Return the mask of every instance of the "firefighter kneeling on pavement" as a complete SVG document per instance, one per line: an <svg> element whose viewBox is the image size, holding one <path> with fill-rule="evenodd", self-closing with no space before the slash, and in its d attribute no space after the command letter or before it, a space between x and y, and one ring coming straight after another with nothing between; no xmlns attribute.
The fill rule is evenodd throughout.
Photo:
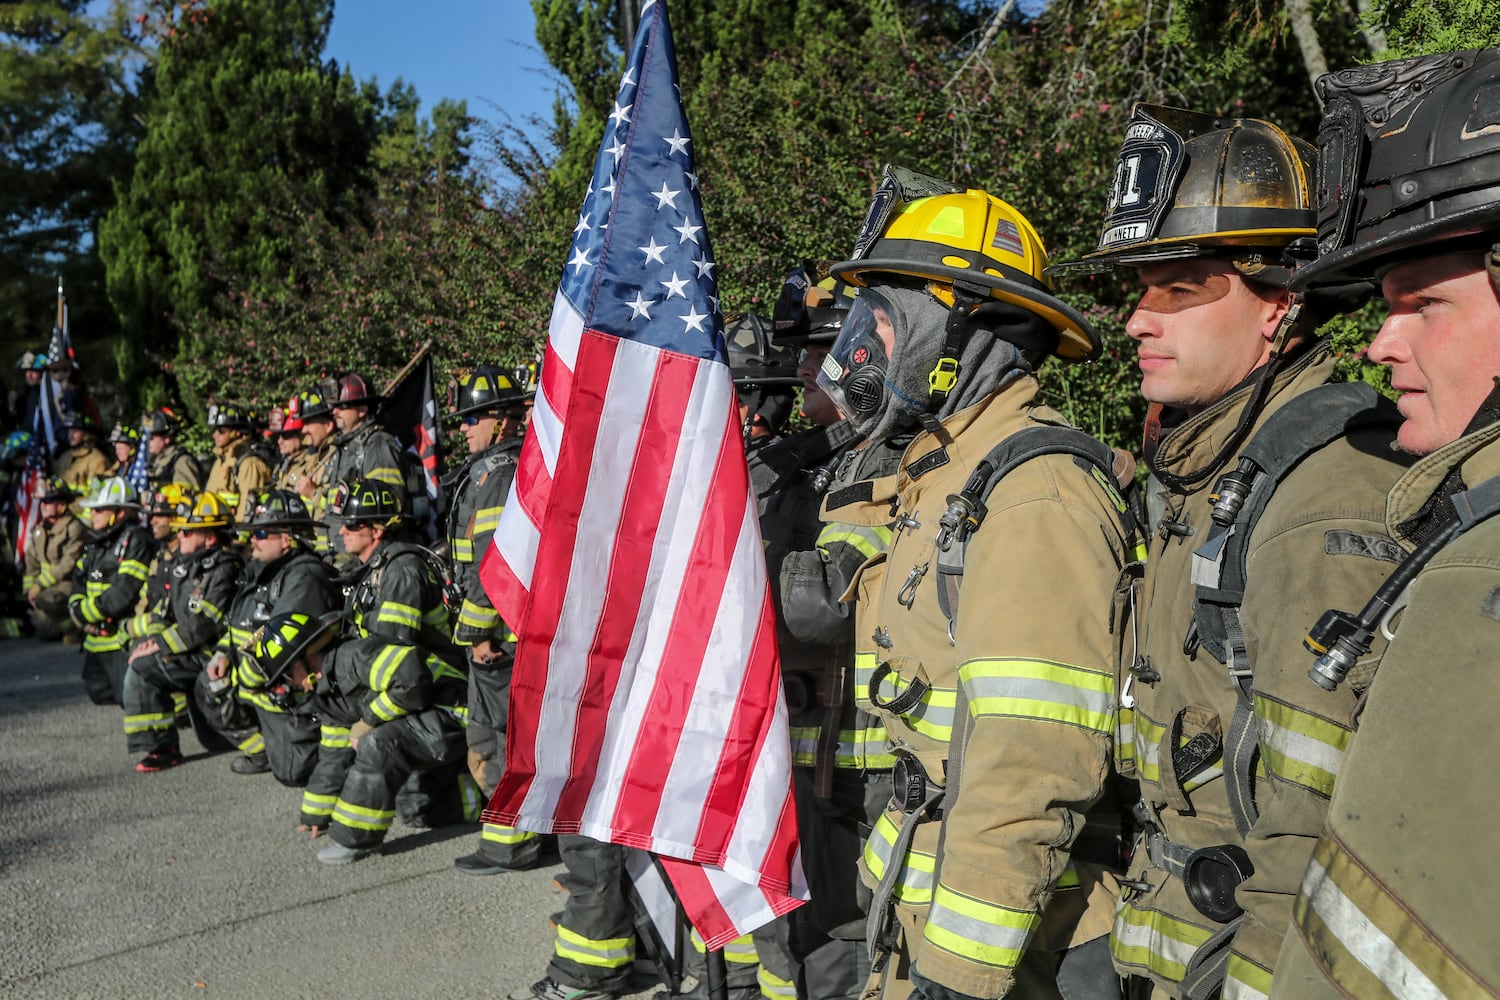
<svg viewBox="0 0 1500 1000"><path fill-rule="evenodd" d="M172 522L179 538L179 553L172 569L165 605L152 612L146 636L131 647L124 687L124 729L129 752L146 754L135 766L140 773L161 771L184 763L175 720L174 692L191 692L218 638L225 631L225 611L233 595L242 564L241 556L227 548L233 520L228 506L216 493L204 492L185 516ZM200 727L209 749L228 749L221 736Z"/></svg>
<svg viewBox="0 0 1500 1000"><path fill-rule="evenodd" d="M381 638L339 640L339 615L332 612L316 619L300 613L276 617L257 632L246 658L254 661L254 671L265 679L266 695L285 711L318 717L321 728L320 748L309 788L336 798L330 817L303 817L314 840L325 830L333 841L316 854L324 864L341 865L361 859L379 848L395 817L396 796L413 772L463 767L467 680L461 672L413 646L392 644ZM465 810L454 794L452 822L462 821Z"/></svg>
<svg viewBox="0 0 1500 1000"><path fill-rule="evenodd" d="M1118 578L1135 553L1134 525L1115 482L1113 453L1039 404L1035 370L1050 354L1078 362L1098 354L1098 337L1078 313L1052 295L1043 275L1048 260L1038 233L1014 207L980 190L958 191L940 181L890 167L853 258L831 270L861 290L818 381L872 443L915 430L894 475L852 482L836 477L824 504L824 519L895 527L889 552L868 562L850 589L857 595L856 664L863 699L884 719L896 757L892 804L875 825L861 863L874 895L869 926L877 989L887 998L1119 996L1107 948L1121 835L1118 807L1105 786L1112 754L1114 653L1109 613Z"/></svg>

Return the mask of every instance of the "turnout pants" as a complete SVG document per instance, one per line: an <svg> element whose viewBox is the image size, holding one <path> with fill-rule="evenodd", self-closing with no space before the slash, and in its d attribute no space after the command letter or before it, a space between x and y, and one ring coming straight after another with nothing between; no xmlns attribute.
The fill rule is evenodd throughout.
<svg viewBox="0 0 1500 1000"><path fill-rule="evenodd" d="M141 753L179 749L179 739L176 724L177 705L173 694L194 691L197 679L202 674L204 658L191 653L173 657L155 653L139 658L128 665L123 684L124 729L128 752ZM189 700L188 710L201 744L211 752L229 749L228 743L204 718L195 701Z"/></svg>
<svg viewBox="0 0 1500 1000"><path fill-rule="evenodd" d="M445 710L429 709L415 715L406 716L384 723L365 735L353 755L332 812L328 830L336 842L350 848L373 848L381 843L394 820L397 795L412 774L461 764L464 758L464 727Z"/></svg>
<svg viewBox="0 0 1500 1000"><path fill-rule="evenodd" d="M86 692L95 705L124 704L124 680L128 665L128 653L125 648L106 651L85 651L82 672L82 678Z"/></svg>
<svg viewBox="0 0 1500 1000"><path fill-rule="evenodd" d="M319 749L319 725L304 716L252 706L240 700L232 687L220 695L215 695L208 687L207 673L200 673L194 688L194 702L207 723L223 741L223 749L236 748L247 756L266 754L273 776L286 787L304 787L317 760Z"/></svg>
<svg viewBox="0 0 1500 1000"><path fill-rule="evenodd" d="M469 720L466 732L469 770L486 803L493 794L503 773L506 725L511 677L511 661L507 656L501 665L470 662L469 687ZM482 826L480 847L477 853L487 860L504 867L521 869L532 867L538 862L543 843L539 834L485 821Z"/></svg>
<svg viewBox="0 0 1500 1000"><path fill-rule="evenodd" d="M627 993L635 954L634 914L627 892L625 848L578 835L559 835L559 852L566 870L558 879L569 895L557 926L553 954L545 974L557 981L573 988L619 994Z"/></svg>
<svg viewBox="0 0 1500 1000"><path fill-rule="evenodd" d="M31 618L39 638L46 640L54 640L62 638L65 634L76 633L77 629L68 612L67 602L71 589L71 584L58 584L40 591L34 606L31 610Z"/></svg>

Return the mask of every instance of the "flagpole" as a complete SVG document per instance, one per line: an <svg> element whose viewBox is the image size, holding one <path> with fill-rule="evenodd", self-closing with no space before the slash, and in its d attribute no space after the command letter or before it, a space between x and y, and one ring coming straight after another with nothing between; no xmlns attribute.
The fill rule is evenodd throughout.
<svg viewBox="0 0 1500 1000"><path fill-rule="evenodd" d="M705 977L708 1000L728 1000L727 987L727 966L724 952L720 949L708 949L705 953L706 970Z"/></svg>
<svg viewBox="0 0 1500 1000"><path fill-rule="evenodd" d="M389 381L380 395L388 397L393 390L421 361L430 350L434 343L434 339L428 339L419 349L409 362Z"/></svg>

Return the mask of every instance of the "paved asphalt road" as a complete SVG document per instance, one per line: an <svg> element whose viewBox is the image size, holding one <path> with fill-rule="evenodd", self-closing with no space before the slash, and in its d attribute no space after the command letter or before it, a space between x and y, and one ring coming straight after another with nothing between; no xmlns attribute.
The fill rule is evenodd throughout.
<svg viewBox="0 0 1500 1000"><path fill-rule="evenodd" d="M551 882L559 867L480 878L459 874L450 862L477 845L477 825L424 831L395 826L381 854L337 869L315 861L316 846L295 831L299 794L266 776L232 775L228 757L204 755L191 733L182 734L186 765L151 776L134 772L135 756L125 752L120 708L90 705L79 681L81 654L74 648L28 640L0 640L0 997L85 998L498 998L541 977L552 946L548 915L562 908L564 896Z"/></svg>

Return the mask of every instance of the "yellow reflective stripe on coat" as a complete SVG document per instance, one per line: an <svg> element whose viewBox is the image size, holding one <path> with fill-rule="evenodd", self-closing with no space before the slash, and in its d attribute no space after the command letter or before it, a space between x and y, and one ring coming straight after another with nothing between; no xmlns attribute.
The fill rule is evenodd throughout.
<svg viewBox="0 0 1500 1000"><path fill-rule="evenodd" d="M860 652L856 651L854 659L854 691L856 705L867 712L874 712L868 698L868 687L878 665L878 658L875 652Z"/></svg>
<svg viewBox="0 0 1500 1000"><path fill-rule="evenodd" d="M777 976L762 964L757 972L757 982L759 987L760 995L767 1000L795 1000L797 993L795 983Z"/></svg>
<svg viewBox="0 0 1500 1000"><path fill-rule="evenodd" d="M187 647L182 637L178 626L174 624L160 633L160 640L171 654L180 654L186 651Z"/></svg>
<svg viewBox="0 0 1500 1000"><path fill-rule="evenodd" d="M458 537L450 540L450 554L455 562L464 563L473 563L473 544L471 539L466 537Z"/></svg>
<svg viewBox="0 0 1500 1000"><path fill-rule="evenodd" d="M1347 994L1358 997L1438 998L1495 996L1493 989L1466 969L1432 931L1365 868L1358 858L1327 833L1316 848L1295 901L1293 917L1307 943L1311 956L1326 975Z"/></svg>
<svg viewBox="0 0 1500 1000"><path fill-rule="evenodd" d="M366 472L364 478L381 482L404 489L405 483L399 470L388 467L379 467Z"/></svg>
<svg viewBox="0 0 1500 1000"><path fill-rule="evenodd" d="M136 715L125 715L124 720L124 733L128 735L133 734L174 728L175 720L173 713L143 713Z"/></svg>
<svg viewBox="0 0 1500 1000"><path fill-rule="evenodd" d="M1260 727L1261 760L1270 775L1311 790L1325 797L1330 796L1352 734L1350 730L1331 721L1256 693L1254 708Z"/></svg>
<svg viewBox="0 0 1500 1000"><path fill-rule="evenodd" d="M726 962L743 965L753 965L759 963L759 958L752 935L745 934L725 944L722 949ZM706 954L706 944L695 928L690 928L690 941L697 954Z"/></svg>
<svg viewBox="0 0 1500 1000"><path fill-rule="evenodd" d="M382 602L378 609L376 617L377 623L385 623L408 627L415 630L421 627L422 621L419 609L415 607L398 603L393 601Z"/></svg>
<svg viewBox="0 0 1500 1000"><path fill-rule="evenodd" d="M1041 920L1040 913L1002 906L959 893L940 883L937 887L923 932L923 948L931 946L972 962L999 968L1014 968Z"/></svg>
<svg viewBox="0 0 1500 1000"><path fill-rule="evenodd" d="M332 749L347 749L351 747L349 727L342 727L325 724L320 727L320 746Z"/></svg>
<svg viewBox="0 0 1500 1000"><path fill-rule="evenodd" d="M950 742L958 692L953 688L942 688L933 686L924 691L915 705L899 716L911 730L941 742ZM888 673L880 679L877 691L881 701L887 703L903 694L911 683L893 673Z"/></svg>
<svg viewBox="0 0 1500 1000"><path fill-rule="evenodd" d="M117 573L135 578L144 583L148 580L149 572L146 564L136 560L123 560L118 564Z"/></svg>
<svg viewBox="0 0 1500 1000"><path fill-rule="evenodd" d="M498 824L485 822L482 827L481 840L504 845L513 845L523 843L538 837L536 833Z"/></svg>
<svg viewBox="0 0 1500 1000"><path fill-rule="evenodd" d="M408 714L406 709L395 703L388 692L383 692L372 699L368 706L372 714L385 723Z"/></svg>
<svg viewBox="0 0 1500 1000"><path fill-rule="evenodd" d="M827 550L838 544L847 545L855 549L867 560L888 549L892 538L891 529L881 526L864 526L833 522L825 525L819 534L816 544L817 549Z"/></svg>
<svg viewBox="0 0 1500 1000"><path fill-rule="evenodd" d="M314 793L310 790L304 790L301 808L301 812L306 815L320 817L326 817L331 816L336 806L338 795Z"/></svg>
<svg viewBox="0 0 1500 1000"><path fill-rule="evenodd" d="M1128 777L1135 774L1136 760L1135 731L1135 710L1119 705L1116 710L1116 723L1114 748L1116 767L1121 775Z"/></svg>
<svg viewBox="0 0 1500 1000"><path fill-rule="evenodd" d="M500 619L498 613L494 608L478 604L465 597L461 606L458 617L459 625L474 629L485 630L493 629Z"/></svg>
<svg viewBox="0 0 1500 1000"><path fill-rule="evenodd" d="M1271 971L1263 968L1236 953L1231 953L1227 965L1226 980L1222 994L1222 1000L1268 1000L1272 979Z"/></svg>
<svg viewBox="0 0 1500 1000"><path fill-rule="evenodd" d="M386 692L397 668L414 647L406 646L387 646L377 656L369 674L369 688L375 692Z"/></svg>
<svg viewBox="0 0 1500 1000"><path fill-rule="evenodd" d="M394 819L394 810L379 810L353 804L339 798L333 809L332 816L333 820L347 827L378 832L383 832L389 829Z"/></svg>
<svg viewBox="0 0 1500 1000"><path fill-rule="evenodd" d="M895 757L888 752L888 734L883 726L872 726L864 729L841 730L835 749L834 765L839 768L881 770L894 767ZM822 731L820 726L791 726L790 730L792 750L792 763L797 766L811 767L816 765L819 740Z"/></svg>
<svg viewBox="0 0 1500 1000"><path fill-rule="evenodd" d="M926 905L932 901L936 856L909 847L904 862L904 867L893 888L892 899L915 906ZM887 813L878 818L865 844L863 855L865 866L872 878L879 880L884 878L899 831L895 820Z"/></svg>
<svg viewBox="0 0 1500 1000"><path fill-rule="evenodd" d="M1007 717L1059 723L1109 736L1113 733L1115 697L1113 675L1054 661L1011 658L981 658L968 661L960 667L960 678L969 696L969 709L973 717Z"/></svg>
<svg viewBox="0 0 1500 1000"><path fill-rule="evenodd" d="M621 968L632 964L634 960L634 937L597 940L589 939L559 924L554 944L554 951L559 956L582 964L600 968L612 969Z"/></svg>
<svg viewBox="0 0 1500 1000"><path fill-rule="evenodd" d="M1138 908L1131 901L1125 901L1117 912L1110 940L1111 952L1117 964L1147 970L1169 981L1180 982L1186 973L1187 965L1198 948L1212 936L1212 931L1178 920L1163 912Z"/></svg>
<svg viewBox="0 0 1500 1000"><path fill-rule="evenodd" d="M475 514L471 531L471 536L494 532L498 527L504 509L503 505L497 507L478 509Z"/></svg>
<svg viewBox="0 0 1500 1000"><path fill-rule="evenodd" d="M1141 712L1138 707L1134 710L1135 759L1138 776L1145 781L1160 784L1160 752L1162 739L1166 732L1166 727L1155 722ZM1222 750L1214 755L1214 765L1205 768L1182 785L1185 791L1192 791L1223 775ZM1191 737L1181 736L1178 745L1184 744Z"/></svg>

